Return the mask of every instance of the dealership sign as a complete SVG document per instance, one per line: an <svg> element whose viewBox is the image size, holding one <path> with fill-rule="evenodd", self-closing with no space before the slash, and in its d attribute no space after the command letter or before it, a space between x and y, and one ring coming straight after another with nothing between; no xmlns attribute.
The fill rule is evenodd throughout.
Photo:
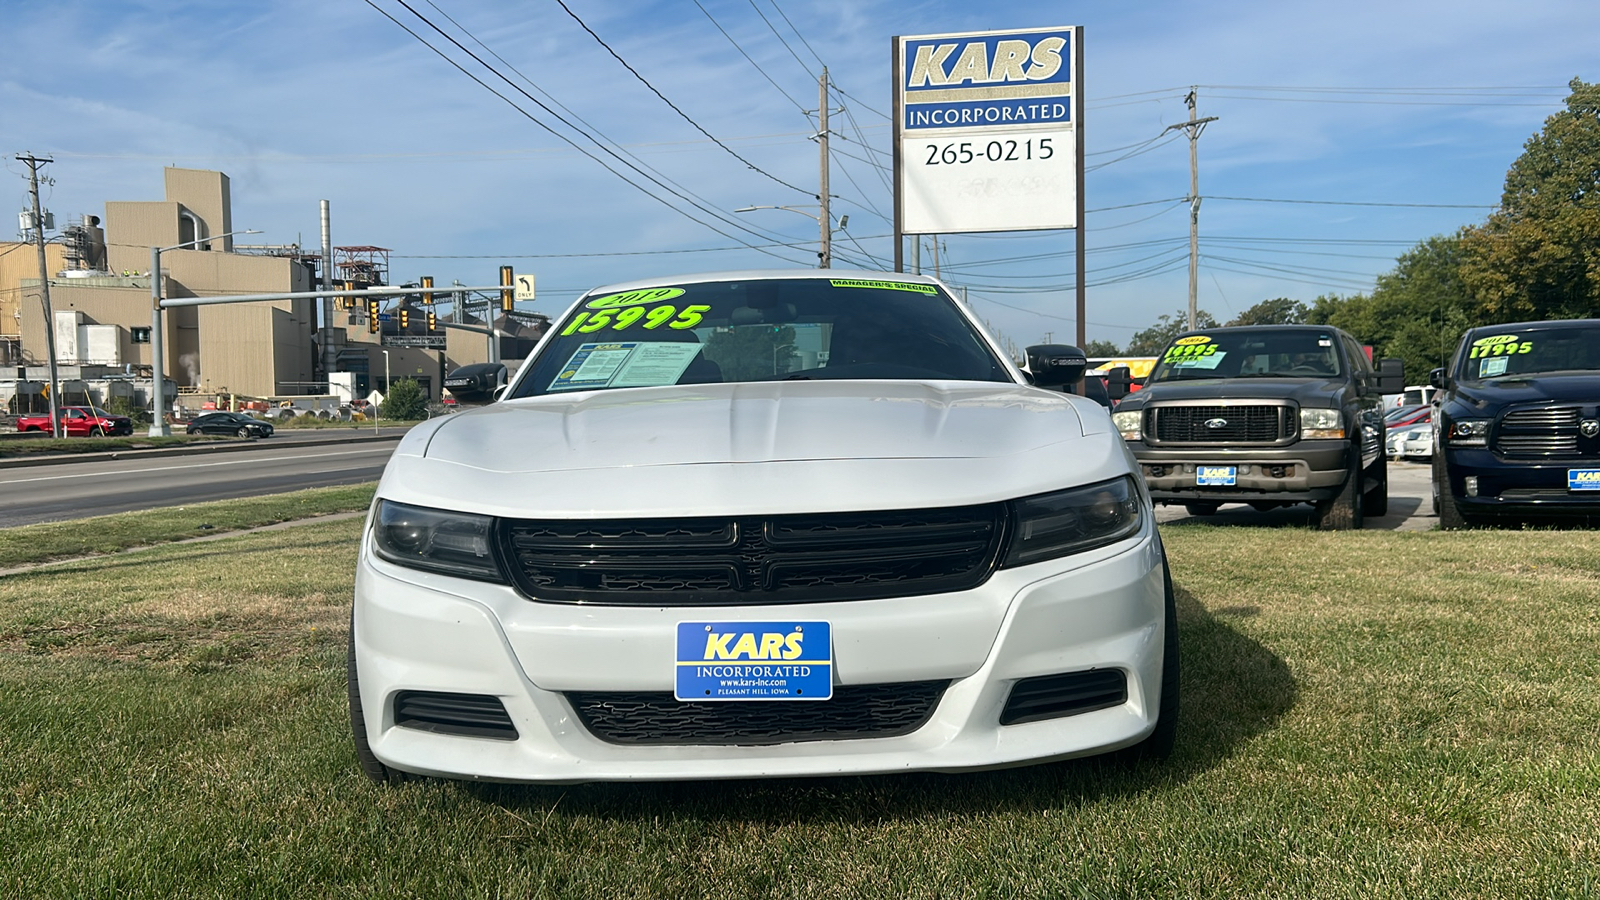
<svg viewBox="0 0 1600 900"><path fill-rule="evenodd" d="M1022 31L899 37L894 39L897 208L901 235L1077 228L1080 208L1081 28L1063 27Z"/></svg>

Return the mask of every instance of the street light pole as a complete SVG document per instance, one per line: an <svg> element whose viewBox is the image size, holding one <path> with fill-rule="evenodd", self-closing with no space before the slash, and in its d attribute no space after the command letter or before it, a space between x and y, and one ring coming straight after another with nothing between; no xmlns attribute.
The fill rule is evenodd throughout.
<svg viewBox="0 0 1600 900"><path fill-rule="evenodd" d="M387 404L392 387L392 379L390 367L390 353L388 349L383 349L382 352L385 363L385 379L384 398L383 405Z"/></svg>
<svg viewBox="0 0 1600 900"><path fill-rule="evenodd" d="M150 268L152 311L150 343L152 359L152 385L151 394L153 419L148 432L149 437L170 436L170 430L163 411L165 400L164 338L163 334L160 257L162 253L241 234L260 234L261 230L242 230L194 240L163 248L151 247L151 263Z"/></svg>
<svg viewBox="0 0 1600 900"><path fill-rule="evenodd" d="M831 218L828 213L828 205L824 202L819 208L822 214L809 212L802 208L790 205L756 205L743 207L732 210L736 213L743 213L766 209L775 209L791 211L811 218L819 222L821 233L823 237L822 251L819 255L819 268L831 268L831 233L835 230L845 230L849 215L840 216L840 224L838 229L832 228Z"/></svg>

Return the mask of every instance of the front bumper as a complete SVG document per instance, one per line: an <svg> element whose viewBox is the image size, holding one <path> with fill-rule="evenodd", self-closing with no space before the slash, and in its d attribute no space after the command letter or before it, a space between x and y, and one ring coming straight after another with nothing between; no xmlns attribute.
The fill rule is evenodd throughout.
<svg viewBox="0 0 1600 900"><path fill-rule="evenodd" d="M504 586L471 582L392 566L363 549L358 565L353 626L361 696L371 750L383 763L401 771L454 778L528 782L704 779L975 770L1097 754L1133 744L1153 731L1160 699L1165 599L1160 541L1149 522L1140 534L1109 548L996 573L978 589L951 594L841 603L725 608L637 608L537 603ZM808 741L757 746L623 745L604 742L584 729L564 691L672 691L675 624L691 620L760 621L800 618L831 622L836 685L948 680L950 684L925 724L902 736ZM1128 698L1120 706L1004 727L998 721L1012 685L1021 678L1112 668L1125 674ZM514 741L443 734L395 725L395 696L402 691L454 692L497 697L517 729Z"/></svg>
<svg viewBox="0 0 1600 900"><path fill-rule="evenodd" d="M1568 488L1570 470L1600 470L1600 459L1589 457L1572 459L1529 461L1504 459L1483 448L1452 448L1445 451L1449 484L1440 488L1450 490L1459 509L1468 516L1530 519L1545 518L1585 518L1600 520L1600 490L1572 490ZM1469 476L1477 480L1476 493L1469 496L1466 480Z"/></svg>
<svg viewBox="0 0 1600 900"><path fill-rule="evenodd" d="M1142 441L1130 441L1128 446L1137 460L1152 498L1161 501L1203 501L1246 502L1255 501L1300 502L1324 500L1336 496L1348 476L1350 442L1338 440L1303 440L1284 447L1250 448L1158 448ZM1235 486L1202 486L1197 483L1197 468L1201 466L1234 466L1237 471ZM1282 468L1282 476L1273 472Z"/></svg>

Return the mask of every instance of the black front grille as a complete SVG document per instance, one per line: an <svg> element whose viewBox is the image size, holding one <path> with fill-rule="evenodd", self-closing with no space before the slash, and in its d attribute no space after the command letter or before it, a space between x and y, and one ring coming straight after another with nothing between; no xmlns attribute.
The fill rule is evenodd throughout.
<svg viewBox="0 0 1600 900"><path fill-rule="evenodd" d="M1157 443L1249 443L1272 444L1286 440L1297 433L1293 407L1277 405L1162 405L1150 409L1148 431Z"/></svg>
<svg viewBox="0 0 1600 900"><path fill-rule="evenodd" d="M993 570L1005 532L1006 510L1004 503L947 509L745 517L586 521L566 520L511 520L504 523L505 551L520 591L542 601L678 606L763 604L871 599L971 589L983 583Z"/></svg>
<svg viewBox="0 0 1600 900"><path fill-rule="evenodd" d="M608 743L634 745L765 745L810 741L867 739L900 736L916 730L930 718L949 682L943 680L888 684L835 686L832 698L824 701L760 701L680 702L669 692L569 692L564 694L583 726L594 736Z"/></svg>
<svg viewBox="0 0 1600 900"><path fill-rule="evenodd" d="M1509 458L1532 458L1575 457L1585 455L1580 436L1582 409L1576 406L1526 408L1509 411L1501 419L1495 431L1494 452Z"/></svg>
<svg viewBox="0 0 1600 900"><path fill-rule="evenodd" d="M435 733L514 740L519 736L501 701L494 696L441 692L403 691L396 694L394 702L394 717L396 725Z"/></svg>
<svg viewBox="0 0 1600 900"><path fill-rule="evenodd" d="M1080 714L1121 705L1127 701L1126 675L1121 669L1095 669L1086 671L1022 679L1014 684L1000 718L1000 725L1012 725Z"/></svg>

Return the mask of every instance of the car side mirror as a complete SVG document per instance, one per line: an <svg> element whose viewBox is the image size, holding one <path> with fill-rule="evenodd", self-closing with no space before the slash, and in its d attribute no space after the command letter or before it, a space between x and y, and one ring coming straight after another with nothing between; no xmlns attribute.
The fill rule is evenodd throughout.
<svg viewBox="0 0 1600 900"><path fill-rule="evenodd" d="M1433 387L1441 390L1445 389L1445 369L1441 367L1432 369L1429 374L1429 384Z"/></svg>
<svg viewBox="0 0 1600 900"><path fill-rule="evenodd" d="M1082 378L1087 367L1087 357L1081 349L1068 345L1046 344L1026 347L1026 355L1033 385L1044 387L1061 386L1075 383Z"/></svg>
<svg viewBox="0 0 1600 900"><path fill-rule="evenodd" d="M1387 358L1380 361L1378 373L1378 383L1377 388L1380 393L1402 393L1405 389L1405 380L1402 360L1397 358Z"/></svg>
<svg viewBox="0 0 1600 900"><path fill-rule="evenodd" d="M1118 401L1132 392L1132 379L1130 367L1124 366L1117 366L1107 371L1106 385L1109 396L1114 401Z"/></svg>

